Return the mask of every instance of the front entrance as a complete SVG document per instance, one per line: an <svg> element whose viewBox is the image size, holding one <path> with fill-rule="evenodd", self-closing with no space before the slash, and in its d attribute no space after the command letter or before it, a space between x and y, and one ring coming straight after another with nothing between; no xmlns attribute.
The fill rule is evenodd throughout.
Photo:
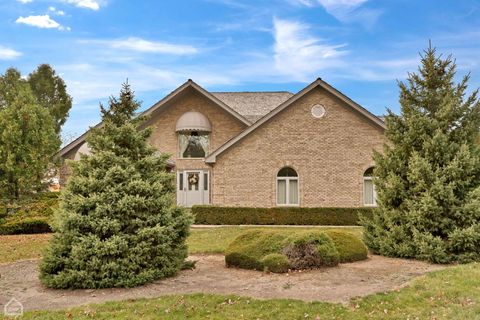
<svg viewBox="0 0 480 320"><path fill-rule="evenodd" d="M177 171L177 204L182 206L189 207L195 205L210 204L209 193L209 172L206 170L183 170L181 171Z"/></svg>

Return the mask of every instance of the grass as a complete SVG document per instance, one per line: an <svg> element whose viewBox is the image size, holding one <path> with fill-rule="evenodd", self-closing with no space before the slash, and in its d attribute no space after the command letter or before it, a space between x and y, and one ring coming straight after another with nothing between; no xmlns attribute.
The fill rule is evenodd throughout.
<svg viewBox="0 0 480 320"><path fill-rule="evenodd" d="M215 228L193 228L190 236L188 239L189 252L192 254L209 253L215 253L222 254L229 243L241 233L247 230L254 229L273 229L268 227L261 228L255 227L217 227ZM18 235L0 236L0 263L7 263L27 259L36 259L41 258L41 254L52 234L34 234L32 235ZM344 229L361 236L361 227L349 227ZM300 228L274 228L280 230L284 229L293 230L297 230ZM318 228L306 228L301 229L320 229ZM326 226L325 229L333 229Z"/></svg>
<svg viewBox="0 0 480 320"><path fill-rule="evenodd" d="M8 263L20 260L29 259L36 259L41 258L43 248L45 248L52 234L34 234L32 235L4 235L0 236L0 263Z"/></svg>
<svg viewBox="0 0 480 320"><path fill-rule="evenodd" d="M450 268L428 274L413 281L410 286L393 292L377 294L353 300L347 305L317 302L309 303L293 300L260 300L235 296L211 295L200 294L167 296L155 299L146 299L111 302L99 305L89 305L66 310L27 312L23 319L41 319L45 320L68 319L354 319L479 319L480 309L480 264L475 263Z"/></svg>

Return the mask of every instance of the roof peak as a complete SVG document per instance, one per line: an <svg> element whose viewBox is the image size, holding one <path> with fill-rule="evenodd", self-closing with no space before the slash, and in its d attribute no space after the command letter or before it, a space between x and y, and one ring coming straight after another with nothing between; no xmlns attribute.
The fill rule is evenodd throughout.
<svg viewBox="0 0 480 320"><path fill-rule="evenodd" d="M208 91L211 93L286 93L293 94L292 92L286 91Z"/></svg>

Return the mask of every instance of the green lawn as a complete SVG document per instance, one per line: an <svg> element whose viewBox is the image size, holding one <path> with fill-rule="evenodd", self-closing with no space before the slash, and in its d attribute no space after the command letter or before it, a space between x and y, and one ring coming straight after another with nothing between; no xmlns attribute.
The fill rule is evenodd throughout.
<svg viewBox="0 0 480 320"><path fill-rule="evenodd" d="M148 300L144 299L85 306L62 311L26 312L24 319L186 319L413 319L479 319L480 311L480 264L477 263L450 268L429 274L414 281L410 286L394 292L377 294L352 301L348 306L319 302L309 303L293 300L260 300L230 296L196 294L183 296L177 295Z"/></svg>
<svg viewBox="0 0 480 320"><path fill-rule="evenodd" d="M36 234L32 235L22 235L0 236L0 263L7 263L19 260L41 258L41 253L47 244L52 234ZM254 229L254 227L219 227L215 228L195 228L191 230L191 235L188 239L189 252L193 254L204 253L223 253L227 245L238 235L244 231ZM358 227L349 227L342 229L350 231L360 236L362 228ZM298 228L289 228L289 230L298 230ZM278 229L288 229L286 228L275 228ZM264 229L269 227L259 228ZM330 227L323 227L331 229Z"/></svg>
<svg viewBox="0 0 480 320"><path fill-rule="evenodd" d="M32 235L0 235L0 263L10 263L18 260L31 259L36 259L41 258L43 250L46 246L52 234L34 234Z"/></svg>

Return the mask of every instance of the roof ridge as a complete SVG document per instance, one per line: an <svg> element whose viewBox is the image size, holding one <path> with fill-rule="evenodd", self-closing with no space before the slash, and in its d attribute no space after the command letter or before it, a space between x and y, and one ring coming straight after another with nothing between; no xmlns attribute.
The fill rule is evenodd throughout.
<svg viewBox="0 0 480 320"><path fill-rule="evenodd" d="M236 143L265 123L270 119L295 102L310 91L317 87L321 87L341 100L353 109L362 114L371 121L385 130L385 124L383 121L366 109L352 100L337 89L336 89L326 82L319 78L314 81L296 94L290 97L285 101L273 109L237 135L226 142L204 158L206 163L215 163L218 155L219 155Z"/></svg>
<svg viewBox="0 0 480 320"><path fill-rule="evenodd" d="M208 91L213 94L216 93L284 93L295 94L289 91L285 91L285 90L283 91Z"/></svg>

